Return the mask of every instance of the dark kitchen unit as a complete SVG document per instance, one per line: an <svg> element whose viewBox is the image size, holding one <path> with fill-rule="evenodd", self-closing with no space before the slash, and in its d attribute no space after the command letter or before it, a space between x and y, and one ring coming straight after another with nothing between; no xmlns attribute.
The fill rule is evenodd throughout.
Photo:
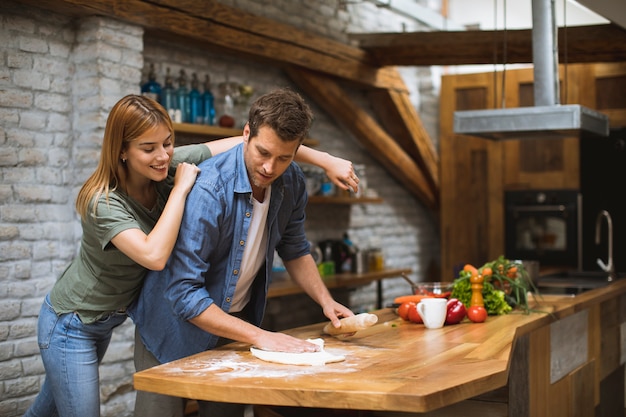
<svg viewBox="0 0 626 417"><path fill-rule="evenodd" d="M626 128L611 129L609 137L603 138L582 136L580 142L580 157L581 191L583 198L582 215L583 269L588 271L601 270L597 263L598 258L607 264L608 248L607 222L603 219L600 225L600 242L596 245L596 220L599 212L604 209L610 213L612 223L613 263L617 272L626 272L626 204L625 200L626 184Z"/></svg>

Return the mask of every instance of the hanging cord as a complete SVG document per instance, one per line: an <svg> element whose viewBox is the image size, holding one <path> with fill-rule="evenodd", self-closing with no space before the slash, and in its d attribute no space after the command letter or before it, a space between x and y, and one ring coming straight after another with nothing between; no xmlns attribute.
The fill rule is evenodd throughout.
<svg viewBox="0 0 626 417"><path fill-rule="evenodd" d="M503 43L502 64L503 66L501 82L501 102L500 107L505 109L506 97L505 93L506 75L507 51L507 36L506 13L507 0L504 0L503 5ZM498 41L495 35L494 37L494 63L493 82L494 88L493 99L494 107L497 107L498 97L497 99L498 72L497 68L498 60ZM497 0L494 0L494 35L497 31Z"/></svg>
<svg viewBox="0 0 626 417"><path fill-rule="evenodd" d="M502 98L501 107L504 108L506 107L505 95L506 89L505 90L506 80L507 56L507 25L506 21L507 15L507 0L504 0L503 7L503 60L502 83L501 88L502 94Z"/></svg>
<svg viewBox="0 0 626 417"><path fill-rule="evenodd" d="M497 30L497 0L494 0L494 18L493 31L494 35L493 40L493 83L494 87L493 92L493 99L494 107L496 107L497 99L497 67L498 61L497 57L498 55L497 51L498 47L498 41L496 36Z"/></svg>
<svg viewBox="0 0 626 417"><path fill-rule="evenodd" d="M567 36L567 26L566 13L567 9L566 4L567 6L567 0L563 0L563 35L564 47L563 51L564 71L564 80L563 84L564 94L564 104L568 104L568 59ZM558 27L557 32L558 34Z"/></svg>

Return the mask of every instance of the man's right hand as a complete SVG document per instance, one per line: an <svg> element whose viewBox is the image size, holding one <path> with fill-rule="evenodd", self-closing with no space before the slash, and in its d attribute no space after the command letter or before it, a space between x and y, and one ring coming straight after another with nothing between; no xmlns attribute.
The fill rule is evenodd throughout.
<svg viewBox="0 0 626 417"><path fill-rule="evenodd" d="M299 339L283 333L273 332L268 331L263 333L259 340L253 344L254 347L268 351L292 353L306 353L319 351L321 350L320 346L305 340Z"/></svg>

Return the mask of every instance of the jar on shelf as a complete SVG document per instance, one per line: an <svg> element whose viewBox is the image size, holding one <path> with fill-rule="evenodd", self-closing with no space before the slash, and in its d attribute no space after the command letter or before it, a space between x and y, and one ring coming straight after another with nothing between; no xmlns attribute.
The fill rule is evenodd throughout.
<svg viewBox="0 0 626 417"><path fill-rule="evenodd" d="M368 271L380 271L384 270L384 257L382 249L377 247L373 247L368 252Z"/></svg>

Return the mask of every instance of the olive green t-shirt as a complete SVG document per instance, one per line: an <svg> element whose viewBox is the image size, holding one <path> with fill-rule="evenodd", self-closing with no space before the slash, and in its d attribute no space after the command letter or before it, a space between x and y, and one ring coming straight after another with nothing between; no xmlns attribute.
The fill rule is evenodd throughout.
<svg viewBox="0 0 626 417"><path fill-rule="evenodd" d="M56 314L76 312L84 323L92 323L106 314L126 307L138 297L146 270L120 251L111 243L111 239L124 230L138 228L147 234L152 230L163 210L174 183L175 168L180 162L199 163L211 157L210 149L206 146L202 144L176 147L167 179L157 184L157 202L154 208L148 209L119 190L110 192L107 200L105 196L99 197L96 215L90 209L81 223L83 231L79 253L63 273L50 292L50 299Z"/></svg>

